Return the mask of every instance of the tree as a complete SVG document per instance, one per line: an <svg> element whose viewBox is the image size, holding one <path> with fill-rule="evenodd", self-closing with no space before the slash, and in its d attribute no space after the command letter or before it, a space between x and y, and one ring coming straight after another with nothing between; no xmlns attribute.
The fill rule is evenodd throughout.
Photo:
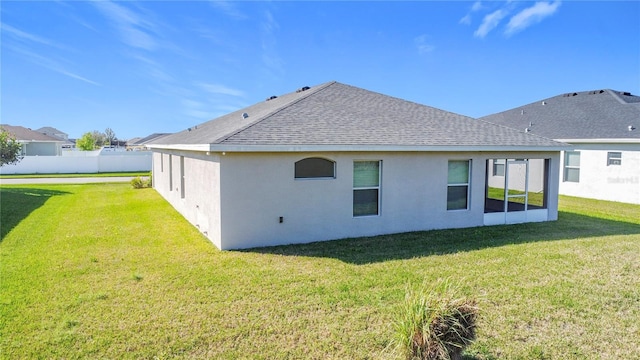
<svg viewBox="0 0 640 360"><path fill-rule="evenodd" d="M105 145L112 145L115 140L116 142L116 136L114 131L110 128L106 128L104 133L106 141Z"/></svg>
<svg viewBox="0 0 640 360"><path fill-rule="evenodd" d="M21 155L22 151L22 144L17 141L13 135L4 129L0 127L0 166L15 164L22 160L23 156Z"/></svg>
<svg viewBox="0 0 640 360"><path fill-rule="evenodd" d="M104 146L106 142L106 138L105 134L97 130L93 130L92 134L95 140L95 145L96 147L100 147Z"/></svg>
<svg viewBox="0 0 640 360"><path fill-rule="evenodd" d="M84 151L91 151L95 149L96 147L96 140L92 132L88 132L84 134L83 134L81 138L76 141L76 147L81 150Z"/></svg>

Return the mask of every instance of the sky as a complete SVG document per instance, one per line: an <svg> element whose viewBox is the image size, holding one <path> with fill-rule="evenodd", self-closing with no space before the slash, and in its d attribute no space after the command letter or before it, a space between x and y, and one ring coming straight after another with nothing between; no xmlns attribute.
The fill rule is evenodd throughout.
<svg viewBox="0 0 640 360"><path fill-rule="evenodd" d="M0 8L0 123L36 129L50 125L77 139L87 132L111 128L120 140L180 131L258 102L308 86L335 81L472 117L481 117L569 92L609 89L640 95L640 1L255 1L1 1Z"/></svg>

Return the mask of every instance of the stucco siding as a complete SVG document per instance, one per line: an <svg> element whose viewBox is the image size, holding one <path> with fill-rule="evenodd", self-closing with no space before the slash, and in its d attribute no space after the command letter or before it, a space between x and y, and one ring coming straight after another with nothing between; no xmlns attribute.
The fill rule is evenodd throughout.
<svg viewBox="0 0 640 360"><path fill-rule="evenodd" d="M576 144L574 151L580 151L580 175L579 182L564 181L562 170L560 174L560 194L588 198L629 203L640 204L640 144ZM607 165L607 152L621 152L621 165Z"/></svg>
<svg viewBox="0 0 640 360"><path fill-rule="evenodd" d="M398 153L359 153L343 152L321 153L214 153L207 155L203 152L167 151L163 154L154 152L153 163L154 188L219 248L224 250L299 243L423 230L480 226L484 225L484 208L486 159L505 158L505 154L479 153ZM380 215L353 217L353 161L372 161L381 161ZM449 160L471 160L469 209L447 211L447 173ZM321 157L336 162L335 178L311 179L295 179L295 162L309 157ZM541 153L510 153L508 158L533 158L550 159L550 179L558 179L559 156L557 152ZM557 220L557 181L549 181L549 220Z"/></svg>
<svg viewBox="0 0 640 360"><path fill-rule="evenodd" d="M252 154L240 153L221 156L221 197L222 249L230 249L306 242L422 230L479 226L483 225L486 156L475 153L340 153ZM382 160L380 214L376 216L353 217L353 162L359 160ZM449 160L472 160L469 210L447 211L447 169ZM294 163L306 157L323 157L336 162L336 179L294 180ZM557 199L551 202L550 219L557 219ZM539 155L543 158L552 158L557 168L557 152ZM553 188L557 195L557 182ZM518 156L530 157L531 153ZM557 180L557 169L553 174Z"/></svg>
<svg viewBox="0 0 640 360"><path fill-rule="evenodd" d="M155 152L153 156L153 180L154 188L180 213L219 248L221 247L220 224L220 166L218 154L208 155L203 153L191 152L181 152L163 153Z"/></svg>

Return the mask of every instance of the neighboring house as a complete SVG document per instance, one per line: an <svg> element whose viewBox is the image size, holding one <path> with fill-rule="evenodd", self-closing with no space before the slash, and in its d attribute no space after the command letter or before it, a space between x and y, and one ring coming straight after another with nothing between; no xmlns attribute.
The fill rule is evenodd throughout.
<svg viewBox="0 0 640 360"><path fill-rule="evenodd" d="M516 130L336 82L331 82L313 87L303 87L297 91L267 100L147 144L153 151L153 187L220 249L236 249L445 228L454 228L522 222L556 220L560 150L567 148L564 144ZM526 192L506 198L495 195L505 189L489 189L487 185L487 166L496 159L504 159L513 170L514 183L528 178L528 167L533 163L545 169L541 192L534 195Z"/></svg>
<svg viewBox="0 0 640 360"><path fill-rule="evenodd" d="M502 112L480 118L485 121L526 131L530 133L570 144L573 149L562 153L562 170L560 174L559 194L629 203L640 204L640 97L629 93L610 90L592 91L567 93Z"/></svg>
<svg viewBox="0 0 640 360"><path fill-rule="evenodd" d="M36 130L37 132L63 140L62 149L74 149L76 146L74 140L68 138L68 134L61 131L55 128L51 127L43 127Z"/></svg>
<svg viewBox="0 0 640 360"><path fill-rule="evenodd" d="M143 138L137 137L127 141L126 146L126 151L137 151L148 150L146 146L149 143L157 140L172 134L168 133L154 133L150 135Z"/></svg>
<svg viewBox="0 0 640 360"><path fill-rule="evenodd" d="M60 138L43 134L21 126L3 125L0 126L15 137L18 142L22 144L22 156L60 156L62 152L62 146L65 141Z"/></svg>

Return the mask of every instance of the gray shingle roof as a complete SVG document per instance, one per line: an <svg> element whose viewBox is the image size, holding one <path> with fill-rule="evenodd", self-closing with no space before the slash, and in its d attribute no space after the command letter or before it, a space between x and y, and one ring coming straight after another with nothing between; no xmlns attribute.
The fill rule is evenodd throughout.
<svg viewBox="0 0 640 360"><path fill-rule="evenodd" d="M33 141L42 142L65 142L65 140L57 137L46 135L36 131L20 126L15 126L3 124L0 126L8 132L12 134L18 141L23 142Z"/></svg>
<svg viewBox="0 0 640 360"><path fill-rule="evenodd" d="M464 116L336 82L329 82L301 91L289 93L248 107L156 141L152 145L176 145L213 144L220 148L226 146L331 146L335 148L353 146L460 147L559 147L563 144L502 126L498 126Z"/></svg>
<svg viewBox="0 0 640 360"><path fill-rule="evenodd" d="M574 92L560 95L502 112L483 117L479 119L493 123L520 129L530 128L531 133L555 139L640 139L640 97L612 90L595 90L597 91ZM632 132L628 130L629 126L636 127Z"/></svg>

